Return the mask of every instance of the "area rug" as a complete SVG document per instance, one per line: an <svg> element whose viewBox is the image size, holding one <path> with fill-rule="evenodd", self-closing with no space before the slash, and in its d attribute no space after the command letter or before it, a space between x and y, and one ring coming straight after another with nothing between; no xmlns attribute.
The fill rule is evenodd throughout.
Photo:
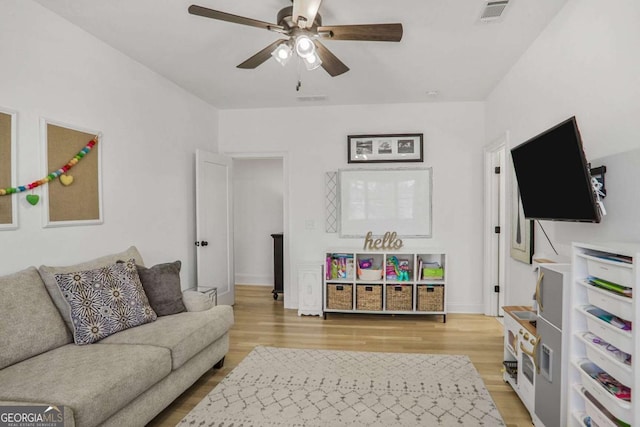
<svg viewBox="0 0 640 427"><path fill-rule="evenodd" d="M504 426L502 419L480 376L467 356L455 355L410 354L275 348L261 346L256 348L235 368L181 421L180 426L239 427L262 426L452 426Z"/></svg>

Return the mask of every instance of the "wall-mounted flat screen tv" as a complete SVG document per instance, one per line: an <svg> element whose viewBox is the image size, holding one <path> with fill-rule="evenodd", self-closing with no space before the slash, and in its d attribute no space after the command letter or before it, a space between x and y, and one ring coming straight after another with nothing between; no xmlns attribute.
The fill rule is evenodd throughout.
<svg viewBox="0 0 640 427"><path fill-rule="evenodd" d="M589 222L600 222L601 217L592 185L589 167L583 149L581 137L575 117L571 117L565 121L524 142L511 150L514 168L525 217L530 219Z"/></svg>

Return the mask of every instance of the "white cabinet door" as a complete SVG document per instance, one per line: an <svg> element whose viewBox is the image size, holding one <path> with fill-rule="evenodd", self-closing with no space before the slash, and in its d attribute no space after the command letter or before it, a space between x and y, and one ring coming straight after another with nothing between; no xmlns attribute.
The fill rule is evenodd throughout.
<svg viewBox="0 0 640 427"><path fill-rule="evenodd" d="M298 315L311 315L320 316L323 314L322 287L322 266L316 263L306 263L298 265L298 274L297 272L299 300L298 309Z"/></svg>
<svg viewBox="0 0 640 427"><path fill-rule="evenodd" d="M225 156L204 151L196 150L196 225L197 265L197 278L199 287L217 287L218 304L234 305L233 230L232 201L232 160Z"/></svg>

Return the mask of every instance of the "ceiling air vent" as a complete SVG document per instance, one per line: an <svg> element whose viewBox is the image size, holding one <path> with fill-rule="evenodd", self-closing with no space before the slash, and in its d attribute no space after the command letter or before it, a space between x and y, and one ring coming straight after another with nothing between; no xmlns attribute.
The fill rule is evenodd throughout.
<svg viewBox="0 0 640 427"><path fill-rule="evenodd" d="M301 96L297 97L297 100L301 102L316 102L323 101L327 99L327 96L323 95L316 95L312 96Z"/></svg>
<svg viewBox="0 0 640 427"><path fill-rule="evenodd" d="M484 9L481 14L480 21L485 22L489 22L497 20L501 18L510 0L501 0L499 1L488 1Z"/></svg>

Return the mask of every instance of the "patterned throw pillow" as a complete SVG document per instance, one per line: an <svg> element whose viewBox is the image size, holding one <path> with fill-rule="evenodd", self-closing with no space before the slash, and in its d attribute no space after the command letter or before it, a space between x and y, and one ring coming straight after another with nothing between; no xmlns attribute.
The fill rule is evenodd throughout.
<svg viewBox="0 0 640 427"><path fill-rule="evenodd" d="M142 287L136 268L134 258L126 261L91 270L54 275L56 282L70 307L75 343L81 345L93 343L117 332L136 326L156 320L157 316L151 307Z"/></svg>

